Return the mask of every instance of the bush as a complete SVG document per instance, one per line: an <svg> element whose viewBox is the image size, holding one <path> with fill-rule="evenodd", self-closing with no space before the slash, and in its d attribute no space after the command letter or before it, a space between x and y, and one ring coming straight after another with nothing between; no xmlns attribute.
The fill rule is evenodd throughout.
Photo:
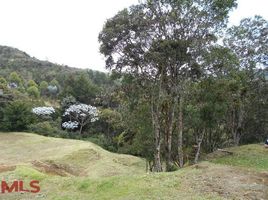
<svg viewBox="0 0 268 200"><path fill-rule="evenodd" d="M40 134L45 136L49 136L55 134L56 130L54 127L52 127L50 123L46 121L45 122L41 122L36 124L29 125L28 128L29 131Z"/></svg>
<svg viewBox="0 0 268 200"><path fill-rule="evenodd" d="M1 128L7 131L23 131L27 130L28 125L32 124L33 123L35 119L31 111L31 105L26 102L22 101L16 101L9 103L3 110L3 114L4 118L3 120L3 124Z"/></svg>
<svg viewBox="0 0 268 200"><path fill-rule="evenodd" d="M28 126L28 131L39 134L44 136L59 137L65 138L69 138L67 132L60 129L58 126L57 122L53 122L45 121L46 122L41 122L34 124Z"/></svg>
<svg viewBox="0 0 268 200"><path fill-rule="evenodd" d="M28 95L31 97L35 98L39 98L40 97L40 93L37 87L33 86L32 86L28 88L27 91Z"/></svg>
<svg viewBox="0 0 268 200"><path fill-rule="evenodd" d="M88 138L84 138L84 140L86 140L96 144L109 151L113 152L117 152L116 144L110 139L105 136L106 135L101 134L97 134L95 135L94 135Z"/></svg>
<svg viewBox="0 0 268 200"><path fill-rule="evenodd" d="M32 124L28 126L28 131L30 132L39 134L45 136L55 137L59 138L78 139L82 139L80 135L76 132L72 132L64 130L63 131L60 125L61 123L61 119L59 118L53 121L45 121Z"/></svg>

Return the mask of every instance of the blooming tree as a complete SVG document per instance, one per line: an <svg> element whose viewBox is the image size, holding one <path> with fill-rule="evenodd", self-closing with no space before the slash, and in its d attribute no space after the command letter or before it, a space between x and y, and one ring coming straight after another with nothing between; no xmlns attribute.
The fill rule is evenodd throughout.
<svg viewBox="0 0 268 200"><path fill-rule="evenodd" d="M41 117L45 118L49 117L53 114L55 113L55 109L52 107L34 107L32 110L33 113Z"/></svg>
<svg viewBox="0 0 268 200"><path fill-rule="evenodd" d="M68 116L69 118L69 122L65 122L61 125L65 128L68 129L73 129L78 128L78 125L80 125L80 129L79 132L81 135L84 126L89 123L92 122L94 122L98 120L99 112L97 108L93 106L84 104L74 104L76 105L72 105L67 109L66 109L64 114L62 115L64 116Z"/></svg>

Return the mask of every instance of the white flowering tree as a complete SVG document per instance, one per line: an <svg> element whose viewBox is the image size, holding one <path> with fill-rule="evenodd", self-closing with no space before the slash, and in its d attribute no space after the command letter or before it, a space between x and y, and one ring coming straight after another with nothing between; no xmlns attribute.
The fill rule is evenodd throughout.
<svg viewBox="0 0 268 200"><path fill-rule="evenodd" d="M33 113L38 116L44 118L48 118L55 113L55 109L52 107L34 107L32 110Z"/></svg>
<svg viewBox="0 0 268 200"><path fill-rule="evenodd" d="M74 104L76 105L71 105L70 107L66 109L64 114L62 115L64 116L68 116L69 118L69 122L64 122L62 125L64 128L72 130L76 128L80 125L80 129L79 132L81 136L83 128L83 127L88 124L88 123L97 121L98 120L99 112L97 108L93 106L84 104Z"/></svg>

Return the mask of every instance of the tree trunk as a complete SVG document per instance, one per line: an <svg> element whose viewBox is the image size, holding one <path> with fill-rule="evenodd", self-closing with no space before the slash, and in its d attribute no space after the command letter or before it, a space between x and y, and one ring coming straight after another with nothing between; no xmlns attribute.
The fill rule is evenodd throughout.
<svg viewBox="0 0 268 200"><path fill-rule="evenodd" d="M197 136L197 150L195 156L194 163L196 164L198 162L200 154L202 141L203 141L204 133L204 132L200 135L202 136Z"/></svg>
<svg viewBox="0 0 268 200"><path fill-rule="evenodd" d="M242 133L243 128L244 114L245 116L243 106L242 106L238 109L237 113L237 117L235 111L233 111L232 122L232 133L233 137L234 145L237 146L239 145ZM237 119L237 124L236 122Z"/></svg>
<svg viewBox="0 0 268 200"><path fill-rule="evenodd" d="M161 156L161 136L160 129L159 118L158 114L160 113L154 111L153 104L152 107L152 119L154 130L155 149L154 158L154 171L156 172L160 172L162 171Z"/></svg>
<svg viewBox="0 0 268 200"><path fill-rule="evenodd" d="M161 144L160 131L157 127L155 130L155 153L154 157L155 161L154 165L155 163L154 170L156 172L160 172L162 171L161 156Z"/></svg>
<svg viewBox="0 0 268 200"><path fill-rule="evenodd" d="M167 143L167 156L166 167L166 171L171 171L172 161L171 163L171 158L172 142L172 131L170 131L168 132Z"/></svg>
<svg viewBox="0 0 268 200"><path fill-rule="evenodd" d="M172 163L172 156L171 158L172 152L172 137L173 129L175 121L175 116L174 118L175 112L175 110L177 102L176 97L173 102L172 100L173 105L171 105L171 111L169 113L169 119L167 135L167 154L166 167L166 171L171 171Z"/></svg>
<svg viewBox="0 0 268 200"><path fill-rule="evenodd" d="M179 117L178 122L179 120L178 130L179 128L178 135L178 156L179 166L182 167L183 167L184 163L183 158L184 154L183 156L183 112L182 108L183 106L183 102L182 97L180 97L179 102Z"/></svg>
<svg viewBox="0 0 268 200"><path fill-rule="evenodd" d="M79 133L81 137L82 133L83 125L80 125Z"/></svg>

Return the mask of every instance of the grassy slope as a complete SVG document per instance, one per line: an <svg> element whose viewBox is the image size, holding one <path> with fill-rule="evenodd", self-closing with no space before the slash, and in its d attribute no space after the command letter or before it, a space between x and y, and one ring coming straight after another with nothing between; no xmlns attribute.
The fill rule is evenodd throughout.
<svg viewBox="0 0 268 200"><path fill-rule="evenodd" d="M268 163L268 151L264 150L260 145L253 145L241 147L243 155L236 157L231 156L234 162L236 161L240 167L231 167L226 165L232 162L230 157L213 158L212 162L222 164L214 164L210 162L204 162L198 165L174 172L170 173L152 174L146 174L144 161L138 158L131 156L114 154L106 151L95 145L88 142L69 140L42 137L37 135L21 133L10 133L6 134L0 133L0 144L1 148L4 152L0 158L0 170L2 164L11 166L16 164L16 169L2 172L0 176L6 180L21 179L27 181L34 179L41 180L41 194L13 194L4 196L6 200L21 199L29 199L64 200L79 199L83 200L94 199L106 200L115 199L164 199L162 200L174 199L265 199L268 195L268 172L265 168ZM34 159L47 164L51 163L66 167L67 165L71 168L80 172L78 176L69 175L65 177L49 174L30 164ZM242 158L242 160L248 160L244 156L247 156L248 147L254 155L248 155L256 160L256 163L264 163L255 165L251 162L237 162ZM237 149L231 149L236 152L233 156L237 156L237 152L241 152Z"/></svg>
<svg viewBox="0 0 268 200"><path fill-rule="evenodd" d="M268 169L268 149L263 148L263 145L257 145L251 144L253 145L249 145L243 146L230 148L228 149L230 152L234 152L234 154L228 156L218 157L210 159L213 163L222 164L241 167L258 170L259 171L267 171ZM212 156L213 158L213 153Z"/></svg>
<svg viewBox="0 0 268 200"><path fill-rule="evenodd" d="M24 133L0 133L0 139L1 149L4 149L4 153L1 155L0 164L10 165L29 166L31 167L33 161L37 161L43 163L43 165L53 163L64 167L70 169L70 171L90 177L103 177L116 175L133 174L131 173L139 174L143 173L145 168L145 163L142 159L132 156L111 153L92 143L83 141L62 139L45 137L34 134Z"/></svg>

